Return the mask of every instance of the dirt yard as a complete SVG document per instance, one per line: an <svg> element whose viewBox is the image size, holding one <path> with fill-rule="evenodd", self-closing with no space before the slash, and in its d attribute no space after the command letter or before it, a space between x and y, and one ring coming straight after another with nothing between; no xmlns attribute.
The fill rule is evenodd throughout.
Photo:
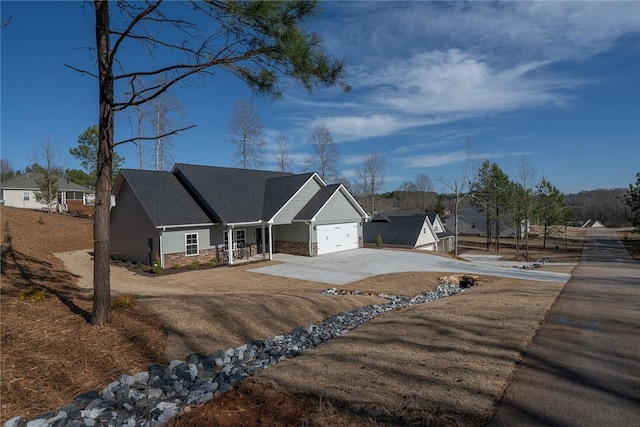
<svg viewBox="0 0 640 427"><path fill-rule="evenodd" d="M246 271L256 265L227 267L155 277L140 276L122 268L112 268L113 293L134 293L139 303L134 309L115 311L113 324L103 328L92 327L85 321L90 311L90 271L91 222L82 219L1 208L3 230L8 222L13 249L2 272L2 421L17 415L30 416L59 407L81 392L100 388L120 374L144 370L147 364L163 362L195 352L208 353L237 346L251 339L271 337L321 320L335 313L382 301L375 297L318 295L329 285L260 275ZM355 331L255 376L237 389L172 421L172 425L381 425L434 422L439 425L481 424L489 417L518 360L561 289L561 285L485 277L481 286L451 298L390 313ZM408 273L374 277L344 287L350 289L411 295L434 288L441 273ZM31 288L44 289L46 300L38 303L19 299L19 293ZM569 252L565 256L575 261L579 253Z"/></svg>

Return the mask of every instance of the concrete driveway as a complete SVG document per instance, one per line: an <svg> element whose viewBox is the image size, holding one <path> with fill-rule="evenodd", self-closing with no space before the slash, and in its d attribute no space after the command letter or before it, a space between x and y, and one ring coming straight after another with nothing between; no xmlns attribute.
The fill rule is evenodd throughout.
<svg viewBox="0 0 640 427"><path fill-rule="evenodd" d="M564 283L568 281L571 276L567 274L540 270L522 270L478 263L461 261L428 253L415 252L396 250L384 250L363 248L312 257L307 257L282 254L274 254L274 259L284 263L281 264L257 268L249 271L264 274L306 280L323 282L335 285L342 285L377 275L398 272L418 271L452 273L507 277L530 280L559 282Z"/></svg>

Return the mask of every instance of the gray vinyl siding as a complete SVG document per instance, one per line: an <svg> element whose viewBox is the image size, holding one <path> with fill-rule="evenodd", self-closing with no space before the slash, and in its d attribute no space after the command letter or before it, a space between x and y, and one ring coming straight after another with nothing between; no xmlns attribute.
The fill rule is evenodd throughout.
<svg viewBox="0 0 640 427"><path fill-rule="evenodd" d="M210 247L210 227L184 227L186 228L167 229L162 233L163 245L163 254L186 253L186 234L198 233L198 245L199 251Z"/></svg>
<svg viewBox="0 0 640 427"><path fill-rule="evenodd" d="M308 242L309 238L309 229L307 224L303 223L291 223L293 224L281 225L271 228L274 236L274 241Z"/></svg>
<svg viewBox="0 0 640 427"><path fill-rule="evenodd" d="M155 227L128 184L124 182L118 196L118 204L111 209L110 218L110 253L113 258L124 259L149 265L159 256L159 232ZM151 260L149 254L149 239L152 239L153 253Z"/></svg>
<svg viewBox="0 0 640 427"><path fill-rule="evenodd" d="M347 199L342 192L338 191L319 212L316 218L316 224L320 225L336 223L340 223L361 222L363 219L361 215L357 210Z"/></svg>
<svg viewBox="0 0 640 427"><path fill-rule="evenodd" d="M185 253L186 249L185 240L185 234L198 233L198 245L199 251L212 248L221 247L224 243L224 234L226 227L214 226L212 227L188 227L172 229L167 229L163 234L163 248L165 254L178 253ZM237 227L238 230L245 230L246 244L256 244L256 234L261 230L253 227Z"/></svg>
<svg viewBox="0 0 640 427"><path fill-rule="evenodd" d="M312 198L320 188L320 186L315 179L310 179L300 190L283 208L274 218L273 224L288 224Z"/></svg>

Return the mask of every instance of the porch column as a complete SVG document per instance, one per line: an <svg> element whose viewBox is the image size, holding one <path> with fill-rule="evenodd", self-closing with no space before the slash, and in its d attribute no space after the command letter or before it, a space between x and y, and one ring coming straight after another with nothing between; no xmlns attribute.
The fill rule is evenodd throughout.
<svg viewBox="0 0 640 427"><path fill-rule="evenodd" d="M261 244L262 258L265 259L266 259L266 240L265 242L266 236L265 231L265 227L264 222L261 226Z"/></svg>
<svg viewBox="0 0 640 427"><path fill-rule="evenodd" d="M227 231L228 235L228 245L227 249L228 255L228 263L229 265L233 265L233 228L229 227Z"/></svg>
<svg viewBox="0 0 640 427"><path fill-rule="evenodd" d="M273 240L272 225L270 222L269 227L269 260L273 260Z"/></svg>

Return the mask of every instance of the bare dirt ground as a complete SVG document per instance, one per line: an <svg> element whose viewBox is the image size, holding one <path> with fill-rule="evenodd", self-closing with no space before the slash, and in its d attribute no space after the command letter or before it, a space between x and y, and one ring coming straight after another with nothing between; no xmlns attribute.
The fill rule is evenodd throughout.
<svg viewBox="0 0 640 427"><path fill-rule="evenodd" d="M99 329L86 323L91 304L87 298L91 275L88 251L91 246L91 222L81 219L2 207L2 226L9 222L14 248L2 275L2 421L16 415L30 416L50 410L72 400L77 393L100 388L120 374L142 371L150 363L158 363L193 352L209 353L239 345L251 339L270 337L356 307L382 301L374 297L351 296L329 297L318 294L327 284L265 276L246 271L256 265L218 268L156 277L139 276L126 269L112 268L113 293L134 293L140 304L132 310L115 311L113 324ZM172 425L383 425L434 422L439 425L482 424L491 413L494 400L500 396L521 354L558 294L562 285L482 277L484 285L451 298L390 313L353 332L266 371L235 390L172 421ZM413 295L435 287L439 273L406 273L374 277L344 287L350 289ZM47 299L40 303L21 301L17 294L26 287L44 287ZM576 260L579 252L568 252L565 258ZM52 253L62 252L67 267Z"/></svg>

